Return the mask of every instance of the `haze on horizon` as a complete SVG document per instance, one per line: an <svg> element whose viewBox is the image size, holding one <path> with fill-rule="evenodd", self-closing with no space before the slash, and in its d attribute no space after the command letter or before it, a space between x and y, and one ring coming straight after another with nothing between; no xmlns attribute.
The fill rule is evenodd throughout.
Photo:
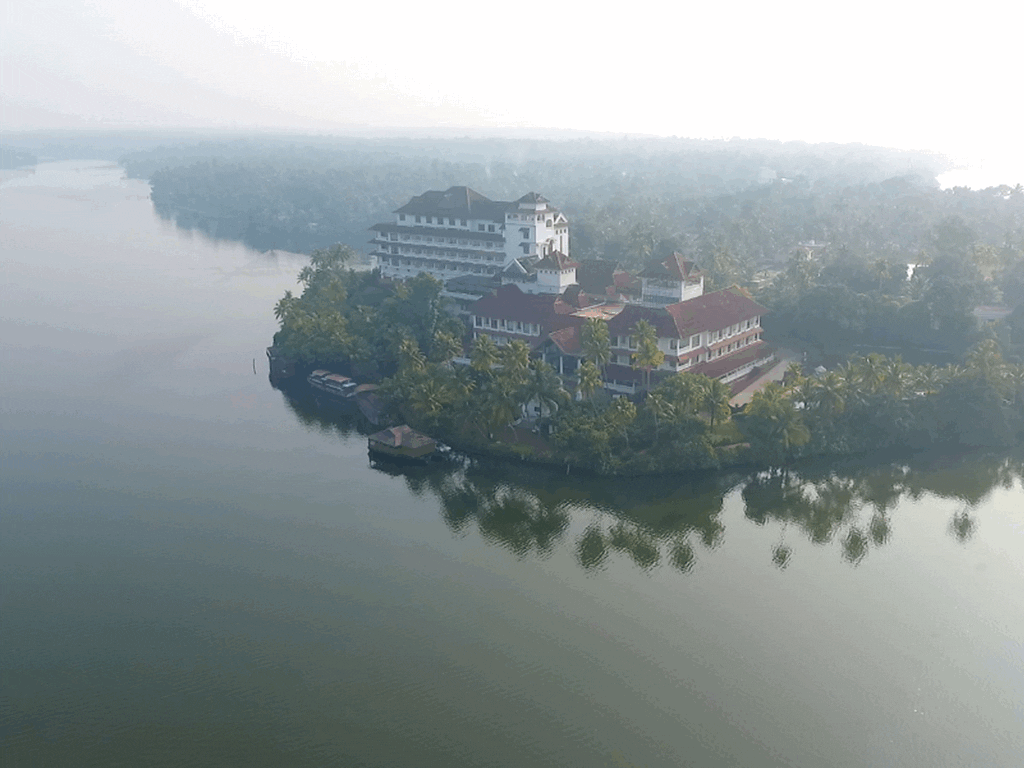
<svg viewBox="0 0 1024 768"><path fill-rule="evenodd" d="M1015 51L1024 11L993 0L980 0L965 11L920 3L873 0L839 7L789 0L769 6L747 0L721 7L667 7L649 0L599 13L582 0L488 6L457 0L442 6L407 2L324 6L307 0L285 4L254 0L152 0L142 7L128 0L6 0L2 38L2 130L60 129L184 128L374 134L407 129L495 133L520 128L714 138L735 137L867 144L942 152L970 169L962 182L973 186L1024 182L1024 149L1019 139L1020 97Z"/></svg>

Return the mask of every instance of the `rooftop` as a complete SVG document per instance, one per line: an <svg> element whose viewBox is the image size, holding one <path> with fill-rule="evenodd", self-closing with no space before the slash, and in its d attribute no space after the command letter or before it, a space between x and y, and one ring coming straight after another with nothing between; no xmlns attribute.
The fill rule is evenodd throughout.
<svg viewBox="0 0 1024 768"><path fill-rule="evenodd" d="M471 219L491 219L497 222L504 222L504 211L512 204L504 201L493 201L481 194L465 186L454 186L445 191L429 191L415 197L408 203L394 212L417 215L436 215Z"/></svg>

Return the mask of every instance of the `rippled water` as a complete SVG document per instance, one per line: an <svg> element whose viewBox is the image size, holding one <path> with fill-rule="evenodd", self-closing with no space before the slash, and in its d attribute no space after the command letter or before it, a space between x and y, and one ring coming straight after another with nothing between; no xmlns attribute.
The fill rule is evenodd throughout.
<svg viewBox="0 0 1024 768"><path fill-rule="evenodd" d="M0 518L2 765L484 766L1018 766L1024 749L1024 457L924 457L912 463L809 466L782 477L728 475L629 482L579 478L480 463L406 472L372 468L355 418L319 409L300 386L283 393L269 386L263 351L275 327L271 309L302 264L299 257L266 255L178 230L154 216L145 184L124 179L118 167L80 162L41 165L31 174L6 173L0 195L3 263L0 308L3 512Z"/></svg>

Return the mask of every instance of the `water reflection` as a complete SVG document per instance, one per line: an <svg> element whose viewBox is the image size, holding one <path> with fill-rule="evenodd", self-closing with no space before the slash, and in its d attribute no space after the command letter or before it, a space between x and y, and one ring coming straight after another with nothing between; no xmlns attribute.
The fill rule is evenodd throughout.
<svg viewBox="0 0 1024 768"><path fill-rule="evenodd" d="M726 496L738 490L745 518L759 527L771 528L779 538L767 551L773 565L786 570L801 549L795 536L813 546L833 547L844 561L854 567L891 541L898 526L900 502L936 497L961 503L947 525L949 534L962 544L969 541L979 524L973 509L997 487L1007 487L1024 476L1024 465L1019 457L976 456L954 465L948 460L922 460L915 464L874 465L849 463L839 469L805 468L799 472L680 480L646 478L642 480L568 479L539 470L510 469L478 461L454 468L408 470L405 480L416 494L428 489L440 499L443 518L453 532L463 534L472 526L487 540L522 556L548 556L556 547L568 547L581 567L590 571L604 569L616 553L645 571L664 565L685 574L693 569L703 553L715 550L726 540L721 515Z"/></svg>
<svg viewBox="0 0 1024 768"><path fill-rule="evenodd" d="M764 549L774 566L783 571L800 557L801 540L813 546L833 548L842 560L854 567L891 541L899 526L900 505L930 497L956 502L957 510L946 522L947 533L961 544L969 543L979 524L974 509L996 488L1010 488L1024 476L1024 456L922 456L911 462L851 461L809 464L787 472L721 473L700 477L627 479L565 476L558 472L470 457L441 466L415 467L374 464L373 469L402 477L413 495L437 497L445 524L457 536L472 531L521 558L545 558L561 547L570 551L581 569L598 572L615 559L627 560L646 572L663 566L688 574L705 555L723 545L726 533L721 514L729 494L738 494L745 519L764 530L774 542ZM289 407L304 424L320 431L347 435L375 430L356 414L292 392L288 396Z"/></svg>

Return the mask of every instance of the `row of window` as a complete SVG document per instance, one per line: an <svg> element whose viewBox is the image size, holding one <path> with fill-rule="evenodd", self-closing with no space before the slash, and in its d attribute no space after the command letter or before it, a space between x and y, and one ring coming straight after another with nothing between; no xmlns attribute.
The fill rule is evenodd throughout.
<svg viewBox="0 0 1024 768"><path fill-rule="evenodd" d="M673 360L667 361L660 367L665 370L681 370L689 367L694 363L698 363L713 360L749 345L755 342L760 338L760 334L755 334L706 353L701 353L677 363ZM627 366L631 365L631 355L618 354L613 361L617 364ZM619 338L628 339L628 337L616 337Z"/></svg>
<svg viewBox="0 0 1024 768"><path fill-rule="evenodd" d="M417 224L430 224L442 226L451 226L468 227L470 223L465 219L460 219L448 217L416 215L414 216L408 216ZM492 224L478 223L477 230L481 232L496 233L498 225ZM399 222L405 222L407 218L406 214L398 214Z"/></svg>
<svg viewBox="0 0 1024 768"><path fill-rule="evenodd" d="M728 355L732 352L756 342L760 339L760 334L754 334L709 352L708 357L709 360L718 358L724 355Z"/></svg>
<svg viewBox="0 0 1024 768"><path fill-rule="evenodd" d="M509 214L509 218L513 220L544 222L549 227L553 226L553 218L546 218L543 214L514 214Z"/></svg>
<svg viewBox="0 0 1024 768"><path fill-rule="evenodd" d="M504 256L501 254L484 254L468 251L441 251L409 247L402 247L395 245L384 247L384 252L394 254L427 255L425 256L445 257L453 259L466 259L491 262L504 262Z"/></svg>
<svg viewBox="0 0 1024 768"><path fill-rule="evenodd" d="M402 259L393 257L381 256L378 262L383 266L388 265L396 267L414 268L439 272L470 273L491 275L498 274L500 268L467 264L419 259Z"/></svg>
<svg viewBox="0 0 1024 768"><path fill-rule="evenodd" d="M707 341L709 345L760 325L760 318L756 317L733 325L727 328L707 333ZM669 350L675 352L680 352L701 346L702 334L694 334L689 340L673 338L669 340ZM636 349L636 340L630 336L618 336L614 337L613 346L617 348Z"/></svg>
<svg viewBox="0 0 1024 768"><path fill-rule="evenodd" d="M492 318L483 318L478 316L474 316L473 325L477 328L486 328L520 334L534 336L541 336L541 325L533 323Z"/></svg>
<svg viewBox="0 0 1024 768"><path fill-rule="evenodd" d="M381 239L386 239L392 241L435 243L466 246L480 248L498 250L503 249L503 244L499 242L474 240L455 238L448 238L437 236L415 235L391 233L387 236L381 232Z"/></svg>

